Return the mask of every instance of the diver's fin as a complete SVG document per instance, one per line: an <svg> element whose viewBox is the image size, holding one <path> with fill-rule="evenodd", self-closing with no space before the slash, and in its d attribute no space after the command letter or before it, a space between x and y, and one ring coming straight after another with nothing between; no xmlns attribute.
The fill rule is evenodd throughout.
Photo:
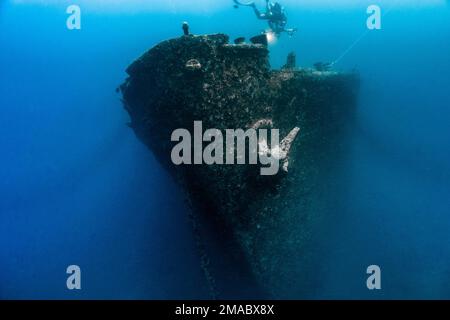
<svg viewBox="0 0 450 320"><path fill-rule="evenodd" d="M252 6L254 5L254 1L244 1L246 2L238 0L233 0L236 5L245 6Z"/></svg>

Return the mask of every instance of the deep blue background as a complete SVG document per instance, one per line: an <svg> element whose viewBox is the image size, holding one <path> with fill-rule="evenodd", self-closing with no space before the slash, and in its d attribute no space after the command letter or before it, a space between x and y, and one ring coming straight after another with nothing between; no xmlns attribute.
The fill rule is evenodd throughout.
<svg viewBox="0 0 450 320"><path fill-rule="evenodd" d="M124 70L130 62L159 41L180 35L180 21L188 20L194 33L224 32L233 36L252 36L266 27L247 8L233 9L231 5L219 10L204 9L197 13L172 10L123 11L82 8L82 31L68 31L65 25L67 4L52 5L3 3L0 9L0 298L208 298L207 291L181 193L149 152L126 125L128 119L114 90L126 77ZM325 236L318 247L314 265L305 266L305 271L315 275L317 285L300 298L450 298L450 7L443 5L426 7L396 7L383 18L383 30L370 32L335 66L343 70L359 69L362 79L361 93L353 151L348 156L347 174L351 183L342 207L337 209L333 232ZM288 7L290 22L301 30L294 38L283 37L270 48L273 67L282 65L288 52L296 50L300 66L310 66L317 61L334 61L365 31L366 5L332 8ZM370 293L365 286L365 268L371 264L381 265L383 291ZM65 289L65 268L71 264L81 265L83 290L76 292Z"/></svg>

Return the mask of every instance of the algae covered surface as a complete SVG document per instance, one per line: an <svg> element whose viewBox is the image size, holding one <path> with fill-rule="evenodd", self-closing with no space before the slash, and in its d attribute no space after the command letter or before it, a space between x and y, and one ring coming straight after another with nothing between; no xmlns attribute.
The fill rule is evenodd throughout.
<svg viewBox="0 0 450 320"><path fill-rule="evenodd" d="M147 52L128 67L129 77L121 87L124 105L131 118L130 125L138 136L152 151L185 190L192 203L194 214L211 221L219 234L232 239L234 250L241 252L246 259L240 263L248 264L252 274L266 291L277 297L292 279L303 280L295 274L301 271L301 261L308 258L307 245L315 225L324 220L332 203L329 197L324 197L330 187L333 168L341 161L341 155L348 146L346 134L352 125L356 106L359 83L358 75L298 68L292 65L293 55L288 56L288 68L273 71L269 64L269 50L263 44L229 44L228 35L217 34L202 36L188 35L162 42ZM171 133L178 128L192 129L194 121L202 121L204 128L228 129L237 128L247 129L260 119L270 119L274 128L279 128L281 137L286 136L295 126L301 129L291 148L289 171L272 176L261 176L256 165L173 165L170 160L172 146Z"/></svg>

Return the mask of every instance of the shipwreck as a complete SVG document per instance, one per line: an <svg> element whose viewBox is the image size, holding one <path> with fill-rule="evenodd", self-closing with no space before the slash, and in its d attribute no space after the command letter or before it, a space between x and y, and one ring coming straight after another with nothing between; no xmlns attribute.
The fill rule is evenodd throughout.
<svg viewBox="0 0 450 320"><path fill-rule="evenodd" d="M236 263L244 264L255 281L271 298L288 297L302 287L301 269L308 256L309 241L317 228L333 211L333 204L337 197L335 173L341 166L352 139L348 138L356 111L359 82L357 73L341 73L326 69L297 68L294 54L289 55L285 67L274 71L269 64L269 50L264 41L247 44L241 39L230 45L228 35L220 34L195 36L186 32L183 36L160 43L132 63L127 69L128 79L120 86L124 106L130 116L130 126L141 141L147 145L161 163L179 183L186 194L191 207L194 230L201 244L202 228L213 228L224 250L236 257ZM260 166L253 164L231 165L208 164L194 165L175 165L171 160L171 153L174 143L171 139L172 132L179 128L193 129L195 121L201 121L205 127L225 130L231 128L250 128L255 125L279 129L281 138L289 136L294 128L299 128L289 143L289 170L281 170L275 175L259 175ZM207 259L208 243L200 245L203 267L214 295L220 295L221 289L214 279L214 264Z"/></svg>

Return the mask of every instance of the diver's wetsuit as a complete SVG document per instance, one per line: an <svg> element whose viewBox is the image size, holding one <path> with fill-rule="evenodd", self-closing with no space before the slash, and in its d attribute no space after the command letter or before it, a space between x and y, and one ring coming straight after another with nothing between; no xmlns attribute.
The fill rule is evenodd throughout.
<svg viewBox="0 0 450 320"><path fill-rule="evenodd" d="M261 13L253 2L250 6L253 8L258 19L267 20L271 29L277 34L284 32L292 33L296 31L296 29L286 29L285 27L287 23L287 18L282 7L278 2L273 4L272 4L270 0L266 0L266 13Z"/></svg>

